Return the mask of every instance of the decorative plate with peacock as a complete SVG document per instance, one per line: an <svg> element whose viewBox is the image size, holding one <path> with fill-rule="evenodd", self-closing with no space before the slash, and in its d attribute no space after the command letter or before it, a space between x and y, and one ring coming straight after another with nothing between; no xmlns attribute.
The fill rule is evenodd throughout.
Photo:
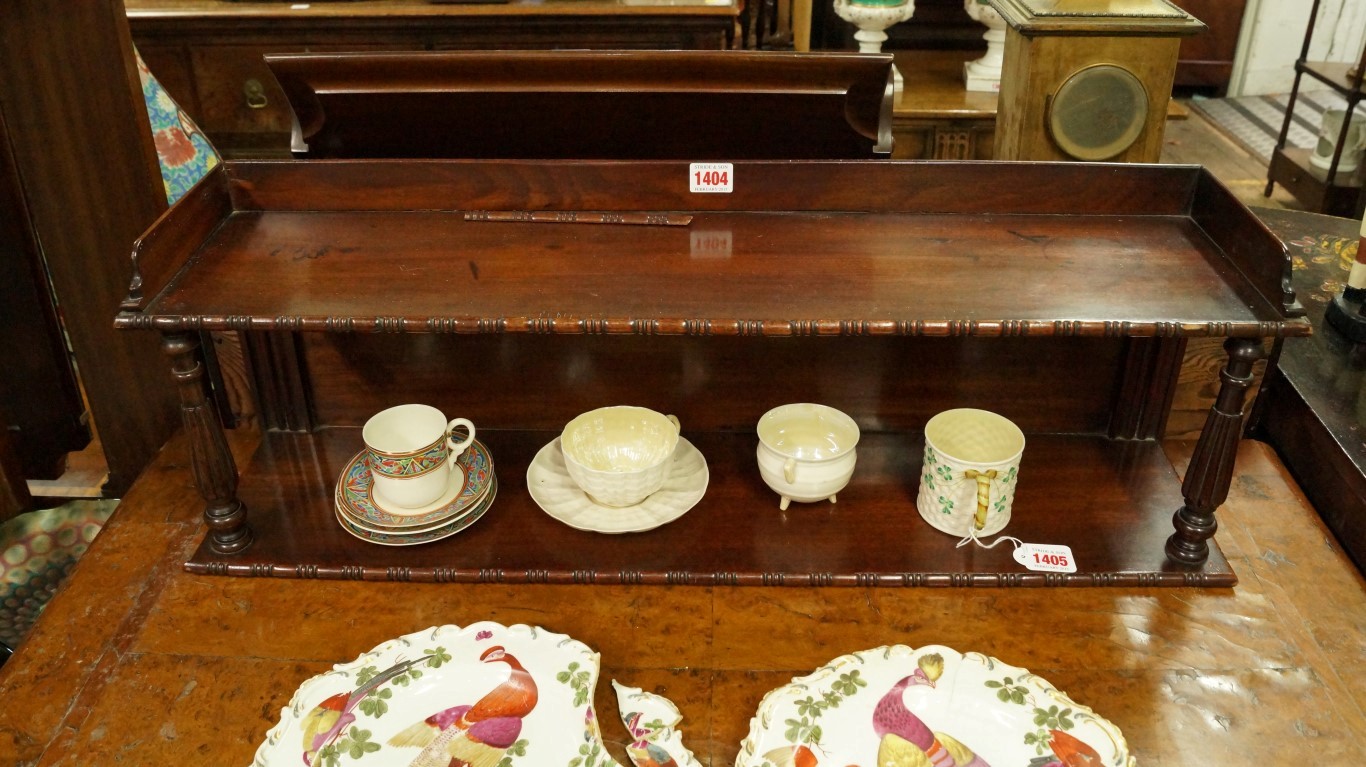
<svg viewBox="0 0 1366 767"><path fill-rule="evenodd" d="M914 649L900 644L847 655L768 694L761 703L736 761L736 767L1130 767L1134 764L1123 736L1115 726L1036 675L978 653L963 654L941 645Z"/></svg>
<svg viewBox="0 0 1366 767"><path fill-rule="evenodd" d="M423 767L458 763L476 767L618 767L604 749L591 699L599 670L598 654L573 638L534 627L483 622L461 627L447 624L387 641L352 661L302 683L255 755L253 767Z"/></svg>

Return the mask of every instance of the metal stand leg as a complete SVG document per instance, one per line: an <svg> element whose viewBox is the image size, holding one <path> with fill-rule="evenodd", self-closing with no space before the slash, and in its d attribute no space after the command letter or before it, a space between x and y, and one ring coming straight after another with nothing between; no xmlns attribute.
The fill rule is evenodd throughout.
<svg viewBox="0 0 1366 767"><path fill-rule="evenodd" d="M1173 517L1175 532L1168 540L1165 549L1169 559L1184 565L1201 566L1209 557L1208 541L1218 529L1214 511L1227 499L1242 428L1243 403L1252 381L1253 365L1265 355L1260 341L1255 339L1231 338L1223 344L1229 359L1221 374L1222 385L1202 431L1183 482L1182 490L1186 503Z"/></svg>
<svg viewBox="0 0 1366 767"><path fill-rule="evenodd" d="M190 440L195 485L206 502L204 518L209 529L209 543L214 552L221 554L235 554L247 548L252 541L252 534L247 522L247 509L236 497L238 479L237 470L216 411L206 395L203 377L204 369L195 352L199 345L197 335L190 333L168 333L163 336L162 349L172 360L172 373L177 385L181 403L183 423Z"/></svg>

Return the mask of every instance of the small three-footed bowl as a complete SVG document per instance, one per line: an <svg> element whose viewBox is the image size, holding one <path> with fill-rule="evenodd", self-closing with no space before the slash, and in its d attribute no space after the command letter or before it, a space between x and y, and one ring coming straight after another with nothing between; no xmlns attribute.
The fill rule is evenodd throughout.
<svg viewBox="0 0 1366 767"><path fill-rule="evenodd" d="M856 446L861 435L857 424L845 413L824 405L808 403L794 403L773 408L760 418L757 429L760 441L756 454L762 478L768 486L780 495L780 510L786 510L791 501L812 502L827 500L836 502L836 496L850 481L856 462Z"/></svg>
<svg viewBox="0 0 1366 767"><path fill-rule="evenodd" d="M616 406L601 408L581 414L566 425L561 436L561 447L569 475L595 502L606 506L621 507L635 505L660 489L668 477L679 440L679 422L676 417L640 407Z"/></svg>

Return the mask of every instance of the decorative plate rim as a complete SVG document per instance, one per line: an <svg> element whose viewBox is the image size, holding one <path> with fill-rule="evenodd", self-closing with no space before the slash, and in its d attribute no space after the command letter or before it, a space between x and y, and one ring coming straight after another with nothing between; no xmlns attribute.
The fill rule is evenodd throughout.
<svg viewBox="0 0 1366 767"><path fill-rule="evenodd" d="M765 694L750 721L750 726L734 762L734 767L760 767L765 761L756 754L762 734L771 729L766 720L773 716L769 709L776 706L785 695L817 686L828 679L836 679L850 667L866 665L870 658L880 655L887 660L895 653L903 653L908 657L932 651L955 657L959 660L978 659L990 670L1001 669L1022 684L1030 685L1054 703L1074 708L1107 732L1114 742L1118 757L1126 767L1135 767L1136 762L1120 729L1107 719L1098 715L1088 706L1077 702L1050 682L1024 668L1003 662L995 657L976 652L964 653L942 645L931 644L915 647L902 644L893 644L851 653L837 657L805 676L795 677L788 683L774 689Z"/></svg>
<svg viewBox="0 0 1366 767"><path fill-rule="evenodd" d="M269 730L253 756L252 767L284 767L274 753L280 746L282 738L290 732L293 724L305 716L314 690L339 676L353 685L359 684L358 677L367 666L377 666L390 660L403 660L397 654L405 651L421 656L441 641L449 642L472 633L478 640L481 632L490 632L497 637L499 631L531 642L550 641L556 648L581 656L589 673L585 682L588 691L587 708L591 715L586 722L599 743L604 743L598 724L593 698L601 669L600 654L585 643L566 634L550 631L539 626L519 623L508 625L486 620L462 626L451 624L439 625L386 640L348 662L337 663L329 670L315 674L299 684L287 705L280 709L276 723ZM604 765L617 764L603 749Z"/></svg>

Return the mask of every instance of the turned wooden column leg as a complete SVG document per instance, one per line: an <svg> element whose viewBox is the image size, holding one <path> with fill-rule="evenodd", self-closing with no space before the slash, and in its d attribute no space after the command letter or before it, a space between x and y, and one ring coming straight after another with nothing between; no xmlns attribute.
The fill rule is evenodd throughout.
<svg viewBox="0 0 1366 767"><path fill-rule="evenodd" d="M238 480L237 470L217 413L207 396L203 376L204 368L196 353L199 343L196 335L188 333L168 333L163 336L162 349L172 360L172 371L180 397L183 423L189 438L192 455L192 468L196 486L206 502L204 518L209 529L209 543L214 552L231 555L243 550L252 542L252 534L247 522L247 509L236 496Z"/></svg>
<svg viewBox="0 0 1366 767"><path fill-rule="evenodd" d="M1165 548L1169 558L1180 564L1199 566L1209 557L1208 541L1218 530L1214 512L1227 498L1241 433L1244 400L1251 384L1253 365L1265 355L1259 339L1229 338L1224 345L1229 361L1220 374L1222 383L1192 456L1182 487L1185 504L1173 517L1175 532L1168 540Z"/></svg>

